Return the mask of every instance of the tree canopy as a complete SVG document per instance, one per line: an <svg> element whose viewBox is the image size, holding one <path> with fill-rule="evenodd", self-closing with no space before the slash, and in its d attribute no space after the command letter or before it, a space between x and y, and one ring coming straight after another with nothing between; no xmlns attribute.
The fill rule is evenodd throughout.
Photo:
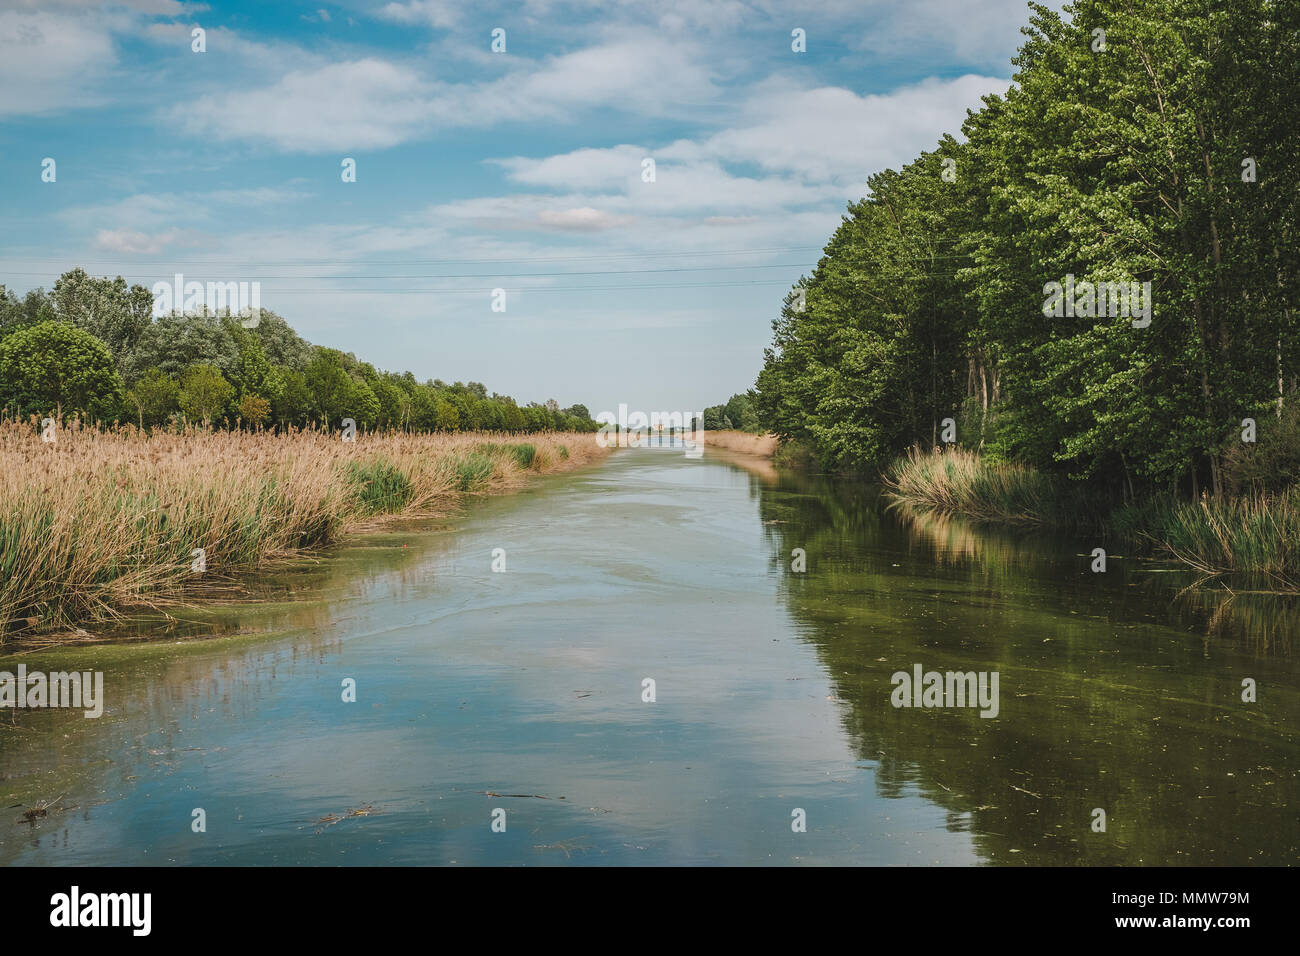
<svg viewBox="0 0 1300 956"><path fill-rule="evenodd" d="M807 442L828 468L878 468L911 444L940 442L945 418L956 424L958 441L995 455L1082 478L1161 489L1219 486L1225 454L1239 438L1242 420L1277 413L1293 397L1300 360L1295 294L1300 275L1297 218L1300 184L1293 159L1300 139L1300 5L1269 0L1237 0L1211 5L1191 0L1076 0L1062 14L1034 3L1011 89L968 115L961 131L902 168L872 175L867 197L851 205L816 268L787 297L757 382L755 403L761 423L785 439ZM1075 294L1067 311L1048 309L1052 282Z"/></svg>

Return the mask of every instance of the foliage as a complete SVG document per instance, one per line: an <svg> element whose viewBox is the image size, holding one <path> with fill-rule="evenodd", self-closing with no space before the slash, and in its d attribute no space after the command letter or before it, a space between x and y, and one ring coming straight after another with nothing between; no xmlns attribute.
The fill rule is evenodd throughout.
<svg viewBox="0 0 1300 956"><path fill-rule="evenodd" d="M86 331L59 322L45 321L19 329L0 341L0 406L27 411L54 412L59 415L77 411L93 417L110 417L120 410L124 389L108 347Z"/></svg>
<svg viewBox="0 0 1300 956"><path fill-rule="evenodd" d="M1131 500L1145 493L1231 490L1226 470L1242 465L1244 482L1256 483L1236 446L1242 418L1262 419L1293 391L1300 368L1300 313L1294 306L1300 281L1300 186L1294 161L1300 137L1300 6L1268 0L1238 0L1213 6L1190 0L1075 0L1064 15L1034 3L1012 88L969 115L961 131L903 168L870 176L868 197L851 205L814 271L791 290L776 322L753 399L760 423L783 439L808 443L824 465L838 469L881 468L913 444L937 445L947 418L958 424L957 444L1052 474L1076 478ZM1044 314L1049 282L1150 282L1151 323L1134 327L1132 315L1060 316ZM1105 49L1095 48L1097 29L1105 30Z"/></svg>
<svg viewBox="0 0 1300 956"><path fill-rule="evenodd" d="M167 422L171 414L179 410L180 385L176 378L157 368L152 368L127 391L127 404L136 410L139 423L143 425L159 425Z"/></svg>
<svg viewBox="0 0 1300 956"><path fill-rule="evenodd" d="M127 608L158 607L183 599L183 589L259 566L289 553L332 543L353 523L381 513L443 513L461 489L482 492L509 488L526 477L509 443L485 450L475 435L360 434L354 445L318 429L280 433L203 429L193 425L143 432L133 424L99 429L73 421L60 431L58 444L44 444L29 421L0 420L0 644L7 629L34 619L38 631L66 628L112 618ZM608 452L595 442L550 434L534 437L534 471L551 471L567 456L572 465L598 460ZM197 576L191 568L194 548L204 548L206 572Z"/></svg>
<svg viewBox="0 0 1300 956"><path fill-rule="evenodd" d="M236 390L222 375L216 367L208 364L198 364L185 371L180 380L179 403L182 411L190 418L206 426L215 418L223 413L235 395Z"/></svg>

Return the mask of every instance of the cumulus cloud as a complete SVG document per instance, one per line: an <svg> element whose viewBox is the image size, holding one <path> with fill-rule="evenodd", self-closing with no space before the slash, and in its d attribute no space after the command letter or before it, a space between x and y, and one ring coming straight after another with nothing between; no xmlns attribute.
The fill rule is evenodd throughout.
<svg viewBox="0 0 1300 956"><path fill-rule="evenodd" d="M117 55L108 32L92 18L41 12L0 11L0 116L39 115L61 109L93 106L105 99L98 89L99 82L117 64Z"/></svg>
<svg viewBox="0 0 1300 956"><path fill-rule="evenodd" d="M591 232L605 230L628 224L633 221L632 217L616 215L587 206L556 210L543 210L538 216L537 223L543 227L580 232Z"/></svg>
<svg viewBox="0 0 1300 956"><path fill-rule="evenodd" d="M245 139L269 142L289 151L317 152L338 148L385 148L404 141L424 128L430 118L428 85L415 71L375 57L287 73L272 85L257 90L210 94L171 111L172 117L194 135L228 139Z"/></svg>
<svg viewBox="0 0 1300 956"><path fill-rule="evenodd" d="M603 108L641 115L670 115L684 104L711 98L716 94L709 71L682 46L650 37L639 40L626 38L537 61L515 60L509 73L494 79L456 83L435 80L414 66L375 57L293 69L267 85L206 95L167 111L168 123L180 123L187 132L210 139L260 141L289 152L318 152L354 148L381 148L424 137L435 129L481 127L510 122L577 122L586 110Z"/></svg>
<svg viewBox="0 0 1300 956"><path fill-rule="evenodd" d="M790 171L813 180L861 183L871 172L909 160L922 150L933 148L942 132L957 133L968 108L979 108L982 95L1006 92L1008 80L970 74L949 80L930 79L883 94L860 95L840 87L801 88L781 79L763 84L745 105L742 123L711 135L698 144L686 143L666 155L701 153L730 162L753 163L766 170Z"/></svg>

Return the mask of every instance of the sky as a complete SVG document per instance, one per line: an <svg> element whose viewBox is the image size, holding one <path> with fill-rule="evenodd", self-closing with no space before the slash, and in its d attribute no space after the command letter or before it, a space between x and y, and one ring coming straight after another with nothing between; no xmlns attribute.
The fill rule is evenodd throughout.
<svg viewBox="0 0 1300 956"><path fill-rule="evenodd" d="M985 94L1006 92L1027 11L1024 0L831 0L806 5L750 0L528 0L516 3L364 0L349 3L0 0L0 282L22 294L74 267L151 286L180 272L187 281L259 281L262 301L309 340L424 380L475 381L524 401L582 402L591 410L699 410L752 386L784 296L814 266L849 202L862 198L869 174L905 163L953 132ZM355 160L356 182L343 182L343 160ZM42 181L44 159L55 159L55 181ZM805 31L806 52L793 51L795 29ZM494 289L505 289L504 311L493 311ZM504 52L493 51L493 31L504 30ZM205 52L194 52L194 28L202 28Z"/></svg>

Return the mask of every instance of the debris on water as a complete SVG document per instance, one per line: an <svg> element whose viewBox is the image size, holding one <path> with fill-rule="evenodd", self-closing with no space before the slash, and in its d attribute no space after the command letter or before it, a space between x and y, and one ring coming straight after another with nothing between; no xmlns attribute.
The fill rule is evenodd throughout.
<svg viewBox="0 0 1300 956"><path fill-rule="evenodd" d="M347 809L342 816L331 812L313 822L320 825L315 831L316 835L322 833L324 829L349 818L370 816L376 812L374 806L368 803L356 808Z"/></svg>
<svg viewBox="0 0 1300 956"><path fill-rule="evenodd" d="M513 793L500 793L493 791L479 791L479 793L492 797L503 798L526 798L549 799L557 799L562 800L567 799L563 796L557 797L535 794Z"/></svg>
<svg viewBox="0 0 1300 956"><path fill-rule="evenodd" d="M571 852L585 852L591 848L589 844L557 842L557 843L546 845L533 845L534 849L542 850L557 849L563 851L567 859L571 859Z"/></svg>

